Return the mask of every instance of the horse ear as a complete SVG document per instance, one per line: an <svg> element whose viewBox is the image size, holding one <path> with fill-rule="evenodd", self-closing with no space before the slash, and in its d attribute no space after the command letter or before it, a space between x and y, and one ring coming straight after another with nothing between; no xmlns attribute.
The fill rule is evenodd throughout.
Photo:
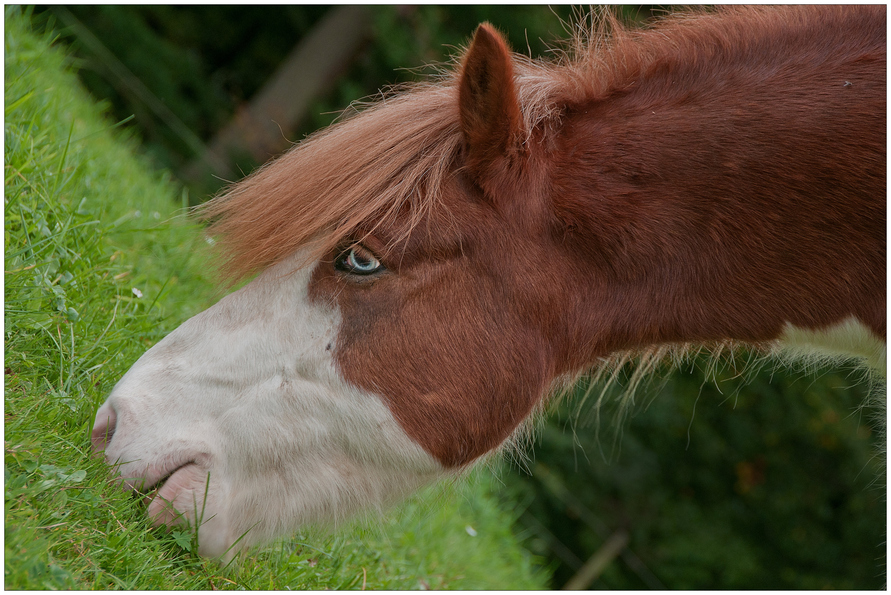
<svg viewBox="0 0 891 595"><path fill-rule="evenodd" d="M460 121L467 149L467 167L481 181L507 166L522 145L523 129L522 119L514 86L512 61L507 44L500 34L488 23L483 23L477 29L471 44L463 60L459 88L459 105Z"/></svg>

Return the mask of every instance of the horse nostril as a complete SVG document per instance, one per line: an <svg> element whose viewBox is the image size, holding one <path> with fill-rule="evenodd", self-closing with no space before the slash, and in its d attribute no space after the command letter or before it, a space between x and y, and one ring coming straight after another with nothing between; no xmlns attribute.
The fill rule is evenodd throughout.
<svg viewBox="0 0 891 595"><path fill-rule="evenodd" d="M116 422L116 412L112 406L106 403L97 412L96 419L91 434L91 441L94 452L98 452L104 450L114 434Z"/></svg>

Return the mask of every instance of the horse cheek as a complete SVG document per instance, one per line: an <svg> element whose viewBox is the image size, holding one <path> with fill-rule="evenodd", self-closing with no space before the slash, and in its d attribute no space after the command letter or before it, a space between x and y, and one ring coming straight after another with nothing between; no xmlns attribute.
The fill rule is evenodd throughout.
<svg viewBox="0 0 891 595"><path fill-rule="evenodd" d="M342 292L339 297L343 318L337 353L338 366L347 381L381 397L406 435L447 468L461 467L500 446L529 413L548 386L548 360L542 339L518 323L519 318L512 307L492 298L497 283L487 283L453 263L436 273L426 272L427 280L411 288L389 285L376 291ZM426 274L415 270L413 277L422 279Z"/></svg>

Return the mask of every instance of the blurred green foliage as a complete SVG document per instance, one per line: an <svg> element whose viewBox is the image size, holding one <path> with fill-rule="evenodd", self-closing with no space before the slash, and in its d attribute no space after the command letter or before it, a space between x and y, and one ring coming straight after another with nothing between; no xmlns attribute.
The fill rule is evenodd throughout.
<svg viewBox="0 0 891 595"><path fill-rule="evenodd" d="M331 9L324 6L164 6L79 5L65 7L197 136L206 141L227 122L239 106L251 99L305 34ZM327 125L352 101L376 94L380 88L421 77L427 64L445 62L467 42L478 23L488 20L500 28L517 50L539 55L546 53L546 44L565 36L561 20L569 18L571 7L517 6L369 6L373 33L347 73L340 77L333 91L317 101L292 139L297 140L316 129ZM159 165L177 170L196 155L169 125L146 108L144 99L128 90L112 72L107 59L91 50L57 19L49 20L72 45L86 86L98 99L110 101L115 116L122 120L135 114L133 125L143 137L146 149ZM259 164L238 164L246 173Z"/></svg>
<svg viewBox="0 0 891 595"><path fill-rule="evenodd" d="M121 120L133 116L132 127L142 136L145 149L159 166L178 171L197 155L170 121L151 112L145 99L121 82L108 58L94 51L57 17L66 10L79 21L194 134L205 142L221 129L239 108L253 97L302 38L332 9L328 6L254 6L74 5L61 8L37 7L71 46L87 88L99 99L110 102L113 114ZM547 55L556 41L567 37L564 23L570 20L573 8L565 5L550 7L538 5L424 5L416 6L367 6L372 22L371 35L349 69L339 77L333 90L316 101L298 129L289 137L295 141L333 121L352 101L376 95L381 88L421 78L433 71L425 66L447 62L466 45L479 22L488 21L500 28L516 51L538 57ZM652 14L648 7L624 7L628 19L641 19ZM260 164L245 160L236 164L246 174Z"/></svg>
<svg viewBox="0 0 891 595"><path fill-rule="evenodd" d="M528 546L534 552L549 556L554 563L554 587L562 586L613 531L628 531L630 549L607 569L592 588L629 589L655 588L712 589L879 589L884 585L886 513L881 439L870 427L875 410L865 406L869 384L860 380L861 372L839 373L825 370L808 374L777 370L768 365L762 372L741 376L734 368L718 373L715 381L706 380L700 365L673 373L663 384L638 390L634 417L619 429L614 411L601 411L599 423L593 420L593 405L578 406L587 387L583 385L543 423L529 467L531 476L519 470L504 477L512 498L525 510L519 521L531 538Z"/></svg>

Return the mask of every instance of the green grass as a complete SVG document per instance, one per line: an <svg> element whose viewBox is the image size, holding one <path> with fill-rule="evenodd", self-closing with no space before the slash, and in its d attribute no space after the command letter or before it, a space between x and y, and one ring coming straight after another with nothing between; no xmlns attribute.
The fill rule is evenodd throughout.
<svg viewBox="0 0 891 595"><path fill-rule="evenodd" d="M379 520L343 527L333 535L306 534L252 553L227 568L193 555L189 534L149 528L142 503L110 483L109 469L89 451L89 432L95 411L122 373L150 346L188 317L213 303L220 293L206 274L208 257L200 230L177 213L189 199L171 179L150 169L124 127L109 123L78 83L63 50L31 31L30 15L8 6L5 15L5 427L5 588L10 589L152 589L417 588L512 589L543 588L546 578L509 530L513 518L495 502L493 477L485 471L429 489Z"/></svg>

